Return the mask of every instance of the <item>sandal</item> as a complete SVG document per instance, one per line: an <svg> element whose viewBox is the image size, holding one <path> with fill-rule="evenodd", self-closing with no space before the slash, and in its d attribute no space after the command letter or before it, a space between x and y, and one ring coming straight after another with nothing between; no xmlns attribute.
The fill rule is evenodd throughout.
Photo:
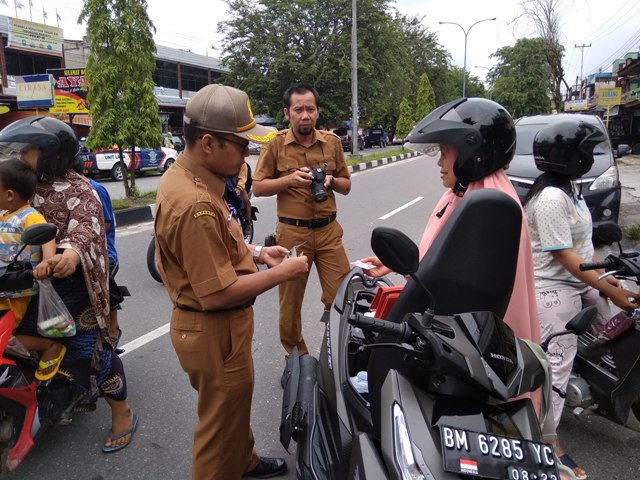
<svg viewBox="0 0 640 480"><path fill-rule="evenodd" d="M59 355L55 358L50 360L44 361L40 360L35 374L35 378L40 381L47 381L54 377L58 372L61 362L67 350L66 346L62 345ZM52 367L53 367L49 373L45 374L41 373L45 370Z"/></svg>
<svg viewBox="0 0 640 480"><path fill-rule="evenodd" d="M129 445L132 440L138 424L138 416L135 414L133 414L132 419L132 426L128 429L124 431L120 434L116 436L111 432L108 438L111 442L111 445L103 444L102 449L103 453L112 453L123 449ZM114 442L126 436L129 435L129 439L125 442L121 444L114 444Z"/></svg>
<svg viewBox="0 0 640 480"><path fill-rule="evenodd" d="M558 457L561 463L565 466L571 469L576 479L577 480L587 480L588 477L585 471L577 465L575 461L566 453L559 457Z"/></svg>

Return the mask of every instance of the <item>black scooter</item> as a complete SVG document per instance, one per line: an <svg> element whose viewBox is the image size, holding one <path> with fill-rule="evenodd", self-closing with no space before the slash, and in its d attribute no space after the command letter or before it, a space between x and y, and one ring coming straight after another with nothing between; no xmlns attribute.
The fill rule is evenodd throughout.
<svg viewBox="0 0 640 480"><path fill-rule="evenodd" d="M612 421L640 432L640 308L631 313L622 312L614 317L600 335L589 332L584 333L578 337L578 349L569 381L565 394L565 406L578 416L591 413L597 413ZM634 250L623 251L620 242L622 235L620 227L613 223L604 223L597 228L596 237L605 244L618 243L619 253L608 255L602 262L581 264L581 270L605 269L606 273L602 277L612 275L619 279L633 280L640 285L640 251Z"/></svg>
<svg viewBox="0 0 640 480"><path fill-rule="evenodd" d="M510 197L496 190L486 189L468 192L419 264L417 246L402 233L382 226L373 230L372 249L385 265L410 278L399 293L385 278L371 279L359 268L354 268L342 282L330 311L319 358L291 351L285 372L280 441L287 450L292 438L297 442L296 470L298 479L430 479L445 480L465 478L554 480L575 477L559 464L548 441L554 434L552 415L545 416L543 432L530 400L514 398L544 386L544 400L549 403L550 379L546 357L538 345L518 339L502 320L512 291L517 260L522 217L521 208ZM586 329L594 314L587 309L572 320L578 330Z"/></svg>

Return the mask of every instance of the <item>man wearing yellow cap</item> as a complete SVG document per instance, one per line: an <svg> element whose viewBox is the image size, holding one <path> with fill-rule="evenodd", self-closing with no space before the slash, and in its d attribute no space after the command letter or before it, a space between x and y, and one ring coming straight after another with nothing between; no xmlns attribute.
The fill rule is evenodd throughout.
<svg viewBox="0 0 640 480"><path fill-rule="evenodd" d="M232 218L224 198L225 177L237 175L248 153L249 140L262 143L273 137L274 131L256 124L245 91L220 85L208 85L196 93L187 104L184 119L185 150L163 177L157 190L155 228L158 266L173 305L170 335L180 363L198 394L198 421L194 434L192 479L238 480L244 475L256 478L267 478L286 472L284 459L261 457L256 453L250 422L251 401L254 381L251 348L253 329L253 303L256 296L284 281L303 278L308 270L306 257L285 258L289 250L279 246L261 248L245 244L240 226ZM259 270L255 263L266 264L269 269Z"/></svg>

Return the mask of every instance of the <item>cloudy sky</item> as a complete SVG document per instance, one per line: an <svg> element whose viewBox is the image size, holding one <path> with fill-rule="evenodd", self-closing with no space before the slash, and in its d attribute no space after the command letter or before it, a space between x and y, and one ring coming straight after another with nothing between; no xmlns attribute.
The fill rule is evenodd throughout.
<svg viewBox="0 0 640 480"><path fill-rule="evenodd" d="M423 24L438 35L439 41L451 54L455 64L462 67L464 59L464 28L467 32L467 69L484 81L487 70L495 61L489 56L502 46L514 45L516 38L536 36L534 32L526 22L512 22L521 10L516 0L397 0L394 5L400 12L423 18ZM621 57L629 51L640 51L640 0L562 0L562 28L566 49L564 63L567 82L573 84L581 69L581 53L584 52L582 71L584 76L599 70L610 71L613 60ZM156 42L169 47L188 49L196 53L215 56L217 42L216 23L225 17L227 6L222 0L182 0L170 3L166 0L148 0L149 14L157 29ZM25 7L17 11L19 18L43 23L43 9L47 15L46 24L63 27L65 38L80 39L84 33L84 27L76 22L83 4L81 0L31 0L32 8L29 13L29 0L16 0ZM0 14L16 17L14 0L0 0ZM476 21L496 17L496 21L482 22L469 29ZM440 25L441 21L454 22L460 25ZM575 44L592 46L584 49L575 48ZM56 11L59 18L56 22Z"/></svg>

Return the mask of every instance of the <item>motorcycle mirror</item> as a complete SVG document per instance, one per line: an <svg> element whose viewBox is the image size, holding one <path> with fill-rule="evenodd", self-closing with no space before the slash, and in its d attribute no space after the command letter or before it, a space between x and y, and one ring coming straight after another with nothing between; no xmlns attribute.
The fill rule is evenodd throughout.
<svg viewBox="0 0 640 480"><path fill-rule="evenodd" d="M595 318L597 314L597 308L592 306L585 308L576 314L565 326L566 329L576 333L576 334L581 335L586 332Z"/></svg>
<svg viewBox="0 0 640 480"><path fill-rule="evenodd" d="M595 230L595 236L598 241L605 244L610 245L615 242L619 242L622 238L622 231L619 225L613 222L605 222L597 226Z"/></svg>
<svg viewBox="0 0 640 480"><path fill-rule="evenodd" d="M57 233L57 228L54 224L47 223L33 225L27 228L24 231L21 238L22 242L28 245L42 245L54 239Z"/></svg>
<svg viewBox="0 0 640 480"><path fill-rule="evenodd" d="M409 275L417 271L419 263L419 251L417 245L406 235L399 230L386 227L377 227L372 231L371 242L371 246L373 251L383 264L397 273L404 275Z"/></svg>
<svg viewBox="0 0 640 480"><path fill-rule="evenodd" d="M15 254L14 260L17 259L24 249L29 245L42 245L54 239L58 230L55 225L48 223L44 223L42 224L36 224L29 227L24 230L21 236L21 242L25 245Z"/></svg>

